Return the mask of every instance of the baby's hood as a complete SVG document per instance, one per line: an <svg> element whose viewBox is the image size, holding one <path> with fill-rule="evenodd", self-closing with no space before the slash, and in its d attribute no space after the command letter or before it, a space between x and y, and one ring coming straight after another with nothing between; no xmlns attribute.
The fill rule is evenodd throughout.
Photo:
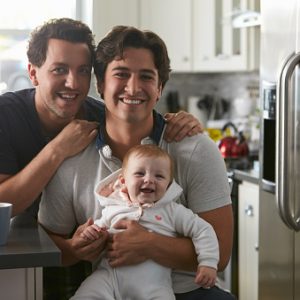
<svg viewBox="0 0 300 300"><path fill-rule="evenodd" d="M117 181L119 176L121 173L122 169L118 169L118 170L114 172L99 182L96 186L94 192L97 200L100 202L101 206L106 206L107 204L112 205L117 205L124 202L124 201L120 199L121 200L111 198L104 196L100 195L100 193L103 188L111 183L113 184Z"/></svg>
<svg viewBox="0 0 300 300"><path fill-rule="evenodd" d="M183 190L177 183L174 179L173 179L172 183L171 183L163 197L158 201L155 204L156 207L161 205L165 205L178 199L181 194Z"/></svg>
<svg viewBox="0 0 300 300"><path fill-rule="evenodd" d="M122 169L118 169L118 170L114 172L104 179L102 180L97 184L94 192L95 192L96 197L102 206L106 206L107 204L112 205L117 205L121 203L124 203L124 201L120 199L120 200L100 195L101 190L106 186L111 183L115 183L121 173ZM172 183L171 183L163 197L155 204L156 207L162 205L166 205L166 204L176 200L181 194L183 190L182 191L181 185L180 187L174 179L173 179Z"/></svg>

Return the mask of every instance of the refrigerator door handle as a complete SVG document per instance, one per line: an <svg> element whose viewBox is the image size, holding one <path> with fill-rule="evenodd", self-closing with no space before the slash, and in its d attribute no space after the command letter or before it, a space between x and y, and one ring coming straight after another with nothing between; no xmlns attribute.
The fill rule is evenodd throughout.
<svg viewBox="0 0 300 300"><path fill-rule="evenodd" d="M295 163L291 157L291 148L293 146L288 144L291 143L291 138L289 138L289 127L292 116L288 116L289 106L294 100L292 94L292 76L296 67L300 61L300 53L295 53L288 58L281 71L277 87L276 122L276 200L279 214L284 223L290 228L296 231L300 231L300 216L295 216L295 212L292 211L291 204L295 198L295 191L294 189L296 184L293 170L296 168Z"/></svg>

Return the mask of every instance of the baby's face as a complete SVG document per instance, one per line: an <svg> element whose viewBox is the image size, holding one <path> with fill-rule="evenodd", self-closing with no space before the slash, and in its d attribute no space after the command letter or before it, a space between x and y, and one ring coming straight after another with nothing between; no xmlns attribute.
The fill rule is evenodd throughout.
<svg viewBox="0 0 300 300"><path fill-rule="evenodd" d="M158 157L138 157L134 155L130 157L126 168L124 172L125 185L127 186L129 196L132 202L137 202L141 204L157 202L163 196L167 189L170 182L170 162L166 158Z"/></svg>

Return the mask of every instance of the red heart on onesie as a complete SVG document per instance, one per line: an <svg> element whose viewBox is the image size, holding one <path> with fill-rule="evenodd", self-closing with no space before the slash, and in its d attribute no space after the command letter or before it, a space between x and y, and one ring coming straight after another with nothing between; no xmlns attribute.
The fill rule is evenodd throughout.
<svg viewBox="0 0 300 300"><path fill-rule="evenodd" d="M157 215L155 215L156 220L160 221L162 218L161 216Z"/></svg>

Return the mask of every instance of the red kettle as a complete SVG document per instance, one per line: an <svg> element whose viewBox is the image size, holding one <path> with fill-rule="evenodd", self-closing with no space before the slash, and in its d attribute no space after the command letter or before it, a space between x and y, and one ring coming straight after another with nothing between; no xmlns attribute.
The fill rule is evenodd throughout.
<svg viewBox="0 0 300 300"><path fill-rule="evenodd" d="M238 131L236 127L232 122L228 122L223 126L222 131L224 135L226 130L229 126L230 127L234 130L234 136L224 136L219 142L218 147L220 151L223 158L238 158L245 157L249 154L249 150L248 145L244 136L242 132L238 132Z"/></svg>

